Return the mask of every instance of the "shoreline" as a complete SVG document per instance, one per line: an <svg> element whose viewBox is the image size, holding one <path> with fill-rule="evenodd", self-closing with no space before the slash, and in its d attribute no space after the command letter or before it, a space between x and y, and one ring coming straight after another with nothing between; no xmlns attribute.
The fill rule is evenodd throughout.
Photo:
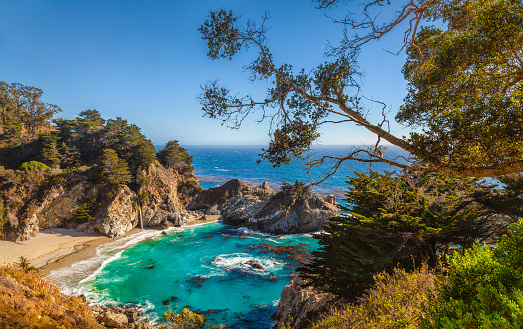
<svg viewBox="0 0 523 329"><path fill-rule="evenodd" d="M0 239L0 265L13 265L18 262L21 256L27 259L29 263L39 269L40 274L45 277L53 271L96 256L96 251L98 247L106 243L115 241L143 231L139 228L134 228L123 235L113 238L108 237L100 234L80 232L72 229L56 228L52 228L43 230L34 237L28 240L20 242L4 241ZM208 216L204 219L194 219L186 222L181 227L188 227L217 222L220 216ZM160 232L163 230L156 230Z"/></svg>

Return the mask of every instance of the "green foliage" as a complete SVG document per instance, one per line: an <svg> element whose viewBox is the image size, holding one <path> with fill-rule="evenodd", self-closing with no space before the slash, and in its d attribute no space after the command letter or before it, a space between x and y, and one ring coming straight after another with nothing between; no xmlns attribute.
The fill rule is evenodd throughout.
<svg viewBox="0 0 523 329"><path fill-rule="evenodd" d="M55 105L42 102L40 99L43 94L42 90L31 86L26 86L19 83L8 84L2 81L0 84L0 120L1 130L0 139L6 139L16 145L24 144L28 139L37 135L42 128L49 128L52 116L56 113L62 110Z"/></svg>
<svg viewBox="0 0 523 329"><path fill-rule="evenodd" d="M425 265L412 272L408 272L402 269L394 269L391 274L383 272L375 275L375 285L356 303L349 303L344 309L339 307L333 310L323 319L307 328L312 329L328 328L333 329L373 329L377 328L388 329L413 329L418 328L429 302L429 297L434 288L434 280L435 276Z"/></svg>
<svg viewBox="0 0 523 329"><path fill-rule="evenodd" d="M303 155L320 136L320 127L325 124L353 124L369 131L378 137L377 147L357 148L346 156L334 159L337 168L343 161L353 160L368 162L382 161L415 171L437 171L464 177L493 177L523 171L523 108L521 100L523 95L522 63L523 51L523 3L519 0L459 0L367 1L361 6L352 6L350 1L334 0L330 1L316 0L320 9L335 9L337 15L344 4L349 9L362 8L360 13L347 12L343 19L332 18L345 28L340 44L328 47L328 62L320 63L315 67L295 70L289 63L277 63L268 45L268 15L264 16L261 24L248 20L242 26L241 18L226 10L212 11L199 30L208 47L208 55L211 59L230 58L243 49L255 52L252 61L245 66L250 80L267 86L266 97L260 99L249 95L241 96L214 81L207 81L198 97L205 116L219 120L234 130L239 128L247 116L258 111L257 121L270 120L271 141L268 148L262 150L261 158L269 161L275 166L288 163L294 158L305 159L310 167L319 163ZM374 122L383 113L382 102L366 101L381 98L375 95L363 96L358 69L358 57L363 47L371 41L377 41L389 33L405 37L398 40L398 49L406 49L408 57L403 72L408 82L408 94L396 117L398 122L414 128L409 138L396 136L383 126L388 118ZM402 148L415 156L408 164L385 158L379 146L381 140ZM387 17L390 21L382 22L380 17ZM367 116L372 109L379 113ZM438 21L438 26L431 25L434 20Z"/></svg>
<svg viewBox="0 0 523 329"><path fill-rule="evenodd" d="M283 198L285 206L289 207L293 205L298 202L302 202L312 195L310 191L310 187L306 184L297 180L293 185L285 181L282 183L281 190L278 194L278 198L279 197Z"/></svg>
<svg viewBox="0 0 523 329"><path fill-rule="evenodd" d="M187 150L179 146L178 141L169 141L166 145L162 150L158 152L157 156L160 163L169 168L172 168L178 171L184 172L187 171L192 170L192 157L188 154Z"/></svg>
<svg viewBox="0 0 523 329"><path fill-rule="evenodd" d="M20 169L28 173L32 173L36 171L39 171L47 173L51 173L51 168L48 166L40 162L36 161L30 161L23 163L20 167Z"/></svg>
<svg viewBox="0 0 523 329"><path fill-rule="evenodd" d="M324 228L325 233L315 235L321 247L313 253L314 258L312 262L300 268L300 275L309 279L312 286L350 300L356 300L374 281L373 275L383 271L389 271L397 266L408 269L426 261L430 267L435 266L442 255L452 253L454 249L471 246L477 241L482 241L499 233L493 216L481 205L473 201L472 196L474 192L485 188L473 179L465 180L443 175L403 173L397 176L390 173L381 174L374 172L367 173L357 173L357 177L348 180L351 187L347 195L347 201L351 209L343 208L346 214L338 217L331 218L331 224Z"/></svg>
<svg viewBox="0 0 523 329"><path fill-rule="evenodd" d="M93 214L96 209L100 204L97 199L94 197L90 199L89 199L78 205L77 209L76 207L75 213L73 219L82 222L86 222L92 219Z"/></svg>
<svg viewBox="0 0 523 329"><path fill-rule="evenodd" d="M103 154L101 158L101 174L105 181L112 184L126 184L132 181L132 177L128 168L127 162L124 160L119 158L115 150L110 149L106 149Z"/></svg>
<svg viewBox="0 0 523 329"><path fill-rule="evenodd" d="M107 192L105 196L106 199L109 200L113 200L115 197L117 193L117 191L115 190L110 190L112 191Z"/></svg>
<svg viewBox="0 0 523 329"><path fill-rule="evenodd" d="M519 223L513 226L507 235L502 238L500 243L494 248L478 245L474 248L466 251L463 255L455 254L449 261L449 269L446 275L437 280L436 291L429 309L429 316L423 324L422 328L523 328L523 319L521 315L523 307L523 270L521 256L523 252L523 221Z"/></svg>
<svg viewBox="0 0 523 329"><path fill-rule="evenodd" d="M205 316L192 312L189 309L185 308L179 313L176 313L176 308L173 310L169 309L164 315L159 323L159 329L203 329L210 328L208 329L217 328L209 324Z"/></svg>
<svg viewBox="0 0 523 329"><path fill-rule="evenodd" d="M59 167L62 157L59 151L58 144L58 136L54 134L48 133L39 133L39 139L42 144L42 148L41 157L43 162L50 166L55 167Z"/></svg>
<svg viewBox="0 0 523 329"><path fill-rule="evenodd" d="M404 67L404 74L409 83L409 92L404 104L396 117L399 122L424 128L421 132L413 132L410 137L410 143L419 149L422 160L431 161L435 158L458 167L502 166L523 160L522 144L523 136L523 102L523 80L520 73L522 65L521 58L523 46L523 4L517 0L505 0L497 1L479 0L444 1L433 9L432 18L442 20L446 25L445 29L434 26L423 27L417 35L415 42L407 51L408 59Z"/></svg>
<svg viewBox="0 0 523 329"><path fill-rule="evenodd" d="M146 203L150 202L150 197L148 192L144 190L141 190L138 194L141 203Z"/></svg>
<svg viewBox="0 0 523 329"><path fill-rule="evenodd" d="M16 265L23 270L24 270L25 273L33 272L38 272L38 269L32 265L30 263L25 257L21 256L19 257L19 261Z"/></svg>

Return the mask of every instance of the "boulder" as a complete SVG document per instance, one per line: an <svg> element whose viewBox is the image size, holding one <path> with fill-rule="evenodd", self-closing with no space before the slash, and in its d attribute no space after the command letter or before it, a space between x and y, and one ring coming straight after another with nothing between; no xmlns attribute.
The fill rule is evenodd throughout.
<svg viewBox="0 0 523 329"><path fill-rule="evenodd" d="M277 310L270 318L277 323L273 328L277 329L282 328L290 328L294 329L303 328L306 324L307 316L308 312L321 310L327 308L331 302L335 300L335 296L331 294L316 291L311 287L305 287L306 281L296 276L290 283L283 288L281 294Z"/></svg>
<svg viewBox="0 0 523 329"><path fill-rule="evenodd" d="M99 321L104 323L106 327L115 328L121 328L128 324L128 319L126 315L121 313L115 313L111 311L107 310L101 317Z"/></svg>

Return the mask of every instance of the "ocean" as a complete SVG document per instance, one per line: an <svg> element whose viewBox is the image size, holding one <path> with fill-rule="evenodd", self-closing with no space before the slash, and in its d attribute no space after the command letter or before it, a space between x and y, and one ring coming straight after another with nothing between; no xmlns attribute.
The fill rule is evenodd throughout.
<svg viewBox="0 0 523 329"><path fill-rule="evenodd" d="M301 259L318 246L311 234L274 236L231 227L219 222L198 226L168 229L167 236L156 230L145 230L138 234L109 243L98 248L96 257L53 272L49 277L59 283L65 292L84 294L90 303L127 305L140 308L150 320L157 321L169 308L180 310L185 307L203 314L220 324L226 324L231 328L265 329L271 327L270 315L275 312L282 288L289 283ZM260 150L260 146L186 146L193 159L195 174L204 188L220 185L233 178L239 178L248 184L259 185L266 181L273 189L278 189L282 182L307 181L308 177L299 161L276 169L266 162L256 164ZM365 171L369 169L368 165L357 162L349 162L323 184L313 188L313 193L334 194L341 201L347 188L346 177L357 171ZM317 148L318 153L341 156L346 148L337 146L325 146ZM393 170L389 165L373 165L373 170ZM392 150L392 154L401 155L400 151ZM316 170L311 173L316 176L321 172Z"/></svg>
<svg viewBox="0 0 523 329"><path fill-rule="evenodd" d="M328 171L329 163L314 169L308 175L306 166L299 161L293 161L288 165L283 165L276 169L267 161L263 161L259 164L256 163L263 146L184 146L193 157L194 172L204 189L220 185L234 178L238 178L250 185L260 185L266 181L272 188L278 190L284 181L293 183L297 180L308 182L312 179L317 180L321 173ZM370 169L377 171L391 171L397 168L380 162L371 166L367 163L355 161L347 161L341 165L337 172L323 183L312 187L312 192L328 195L332 194L341 200L347 190L347 176L354 176L354 172L364 172ZM316 158L325 155L341 157L346 155L353 146L317 146L312 149ZM408 153L396 147L388 147L385 152L390 159L398 158L401 163Z"/></svg>

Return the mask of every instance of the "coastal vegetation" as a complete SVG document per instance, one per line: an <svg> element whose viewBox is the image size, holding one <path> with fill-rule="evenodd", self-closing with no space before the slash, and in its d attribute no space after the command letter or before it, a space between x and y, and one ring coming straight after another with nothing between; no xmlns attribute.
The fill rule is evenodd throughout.
<svg viewBox="0 0 523 329"><path fill-rule="evenodd" d="M205 116L218 120L232 128L239 128L246 117L256 111L271 122L271 140L267 149L262 149L261 157L279 167L297 157L306 161L310 167L332 161L330 174L346 161L385 162L410 171L439 172L466 177L493 177L523 171L521 119L523 109L520 101L522 94L523 5L517 0L486 1L482 0L467 1L463 0L367 1L360 13L351 12L354 2L315 0L319 8L326 10L347 5L349 10L344 18L331 18L345 28L344 35L338 46L329 44L326 55L329 60L311 69L295 70L291 64L277 62L269 47L268 15L258 24L250 20L242 27L239 15L224 9L212 11L199 30L208 47L208 57L212 59L230 59L243 49L255 50L255 59L245 66L251 81L267 83L267 98L257 99L250 95L240 96L215 80L203 85L199 99ZM403 71L408 87L404 103L397 111L395 120L411 130L410 137L399 137L391 132L384 106L377 95L362 96L358 56L369 43L391 35L393 30L404 36L398 43L398 49L406 51L407 56ZM354 124L376 135L376 145L365 148L348 149L346 156L307 160L306 152L320 137L319 128L331 124ZM417 158L407 162L386 158L381 145L383 141L404 149ZM373 123L367 113L376 109L383 119ZM386 9L389 15L378 15ZM391 21L379 20L384 16ZM320 180L329 177L328 172Z"/></svg>
<svg viewBox="0 0 523 329"><path fill-rule="evenodd" d="M83 224L98 225L103 234L123 234L123 228L117 229L118 233L94 223L99 216L110 216L101 210L123 201L120 199L134 190L134 196L144 196L141 206L147 207L157 202L169 202L169 218L162 214L164 225L171 226L165 220L178 221L181 215L172 213L177 211L174 201L160 197L153 199L152 195L165 188L166 184L154 181L158 175L152 172L167 170L159 180L177 179L177 184L173 186L175 193L168 192L181 203L188 203L201 188L193 175L192 157L173 140L157 154L152 142L143 135L139 127L119 117L115 119L104 119L98 110L84 110L72 119L53 118L60 109L56 106L40 102L42 93L40 89L15 83L11 84L0 82L0 106L2 118L0 132L0 232L2 239L26 239L37 233L39 226L48 227L52 225L76 227ZM56 199L50 192L61 194L70 204L62 212L67 218L58 219L52 214L37 218L41 206ZM46 212L55 211L52 206ZM59 205L64 205L58 197ZM154 209L149 216L154 216ZM126 226L125 230L133 228Z"/></svg>
<svg viewBox="0 0 523 329"><path fill-rule="evenodd" d="M519 312L522 301L520 286L523 281L517 262L500 261L515 251L521 222L507 229L521 218L523 156L521 127L523 86L523 4L518 0L425 0L394 2L378 0L365 2L360 13L353 12L353 1L316 1L318 8L325 10L346 6L350 9L343 18L329 17L346 28L341 43L327 46L327 61L310 70L295 70L291 64L278 62L269 47L268 14L258 24L250 20L242 26L241 17L225 9L212 11L200 29L211 59L230 59L243 49L255 50L255 59L245 66L251 81L268 84L266 99L255 99L252 95L240 96L215 81L209 81L202 88L199 98L204 114L237 130L247 116L257 112L271 123L271 141L259 156L278 167L296 159L304 161L309 169L322 165L328 166L317 179L311 179L311 185L320 183L334 174L344 161L381 162L393 165L402 170L391 173L357 173L348 181L347 204L341 215L333 218L323 233L316 235L320 245L312 260L300 268L300 276L317 290L334 294L337 300L348 304L347 309L324 317L315 327L344 328L521 328ZM363 95L358 57L367 44L393 34L392 30L404 33L397 47L407 55L402 72L408 84L407 95L395 114L395 121L410 130L409 136L400 136L391 132L385 105L373 96ZM353 124L374 133L377 142L369 147L353 147L343 156L308 157L310 148L321 136L320 129L328 124ZM399 147L412 154L409 159L386 158L383 142ZM417 289L412 280L424 283L424 289ZM318 315L309 318L310 325ZM379 15L386 10L390 15ZM374 116L367 113L377 110Z"/></svg>

